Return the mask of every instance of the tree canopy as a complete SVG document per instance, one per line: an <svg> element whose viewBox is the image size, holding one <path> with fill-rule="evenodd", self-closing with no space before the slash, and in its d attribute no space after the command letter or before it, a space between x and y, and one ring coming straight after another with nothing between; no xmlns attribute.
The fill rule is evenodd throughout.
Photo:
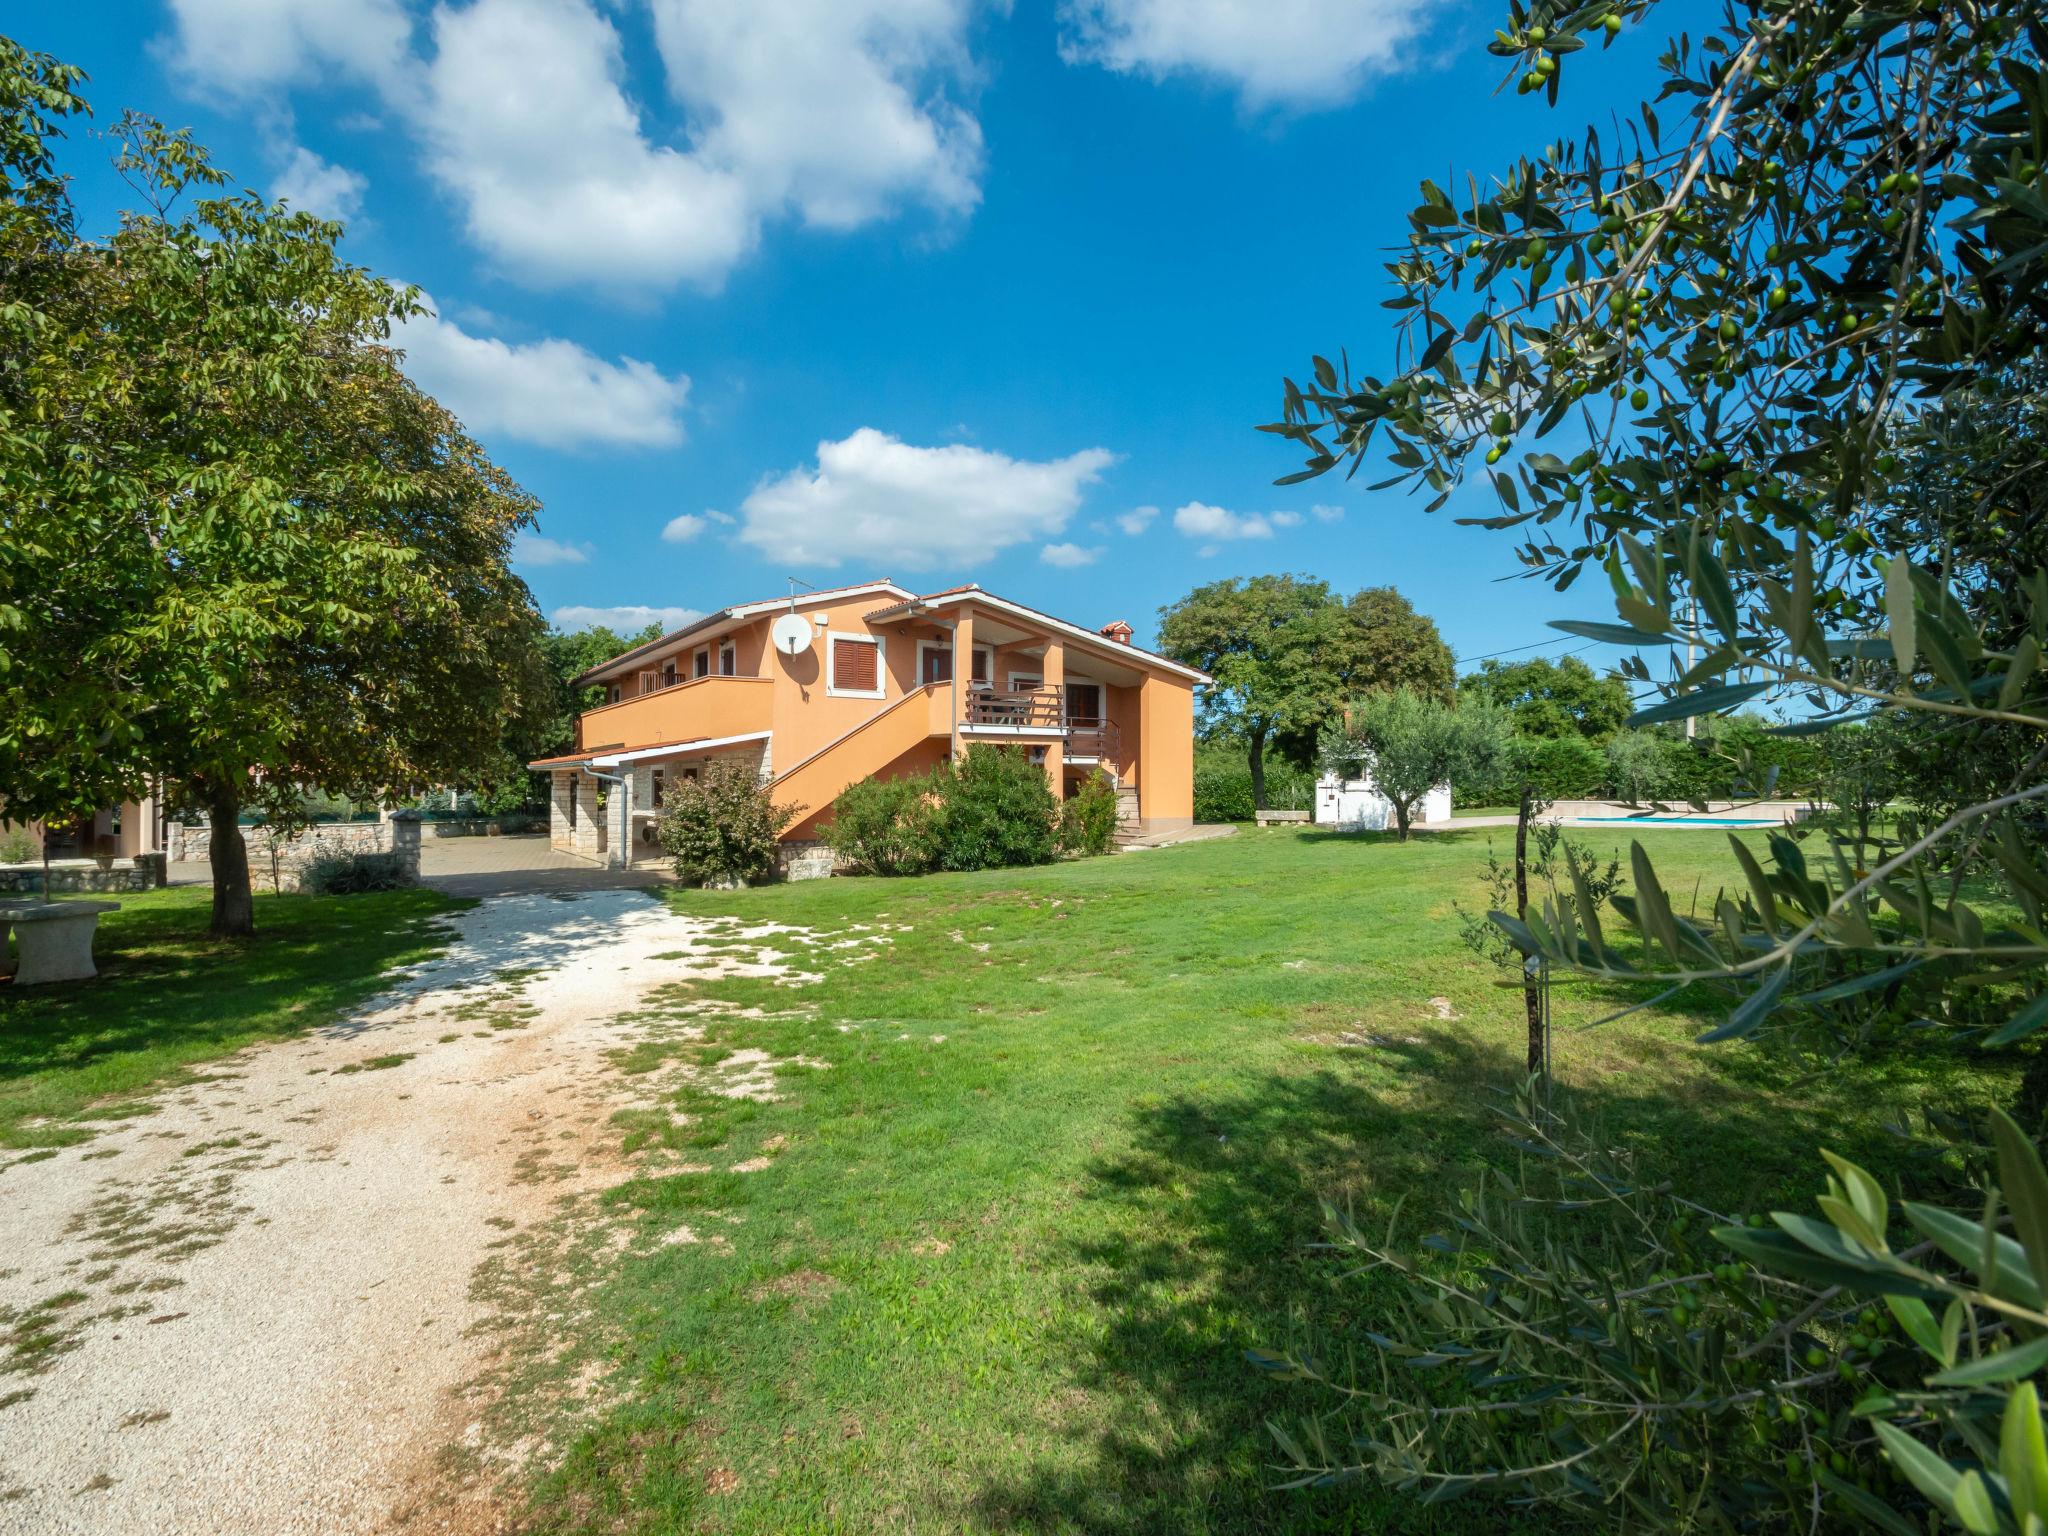
<svg viewBox="0 0 2048 1536"><path fill-rule="evenodd" d="M1576 656L1555 659L1539 658L1510 663L1489 659L1459 682L1460 695L1485 699L1508 713L1518 734L1543 739L1559 739L1576 735L1599 744L1623 728L1634 706L1628 685L1618 673L1599 674Z"/></svg>
<svg viewBox="0 0 2048 1536"><path fill-rule="evenodd" d="M93 789L133 791L150 774L166 775L178 801L205 808L214 826L215 930L243 934L254 926L237 815L245 804L296 801L307 783L359 800L392 800L466 777L499 756L507 725L541 697L538 611L509 566L511 540L536 508L443 408L407 381L389 344L391 324L421 311L415 296L339 259L340 226L234 191L190 137L131 114L116 125L117 166L143 203L105 241L83 239L50 151L65 118L84 111L73 71L0 39L0 238L7 347L0 384L0 716L0 797L27 806L88 771Z"/></svg>
<svg viewBox="0 0 2048 1536"><path fill-rule="evenodd" d="M1217 681L1201 695L1202 722L1207 735L1227 737L1247 748L1255 805L1266 808L1265 755L1269 747L1302 764L1314 759L1318 731L1354 697L1403 686L1448 700L1455 686L1452 659L1434 624L1392 587L1364 589L1345 602L1326 582L1305 576L1268 575L1211 582L1161 611L1160 645L1163 653L1210 674Z"/></svg>
<svg viewBox="0 0 2048 1536"><path fill-rule="evenodd" d="M1501 713L1482 700L1455 704L1405 687L1366 695L1324 729L1319 752L1324 763L1342 773L1362 764L1369 770L1374 787L1393 804L1399 839L1406 842L1416 808L1427 794L1464 774L1489 775L1508 750L1510 730Z"/></svg>

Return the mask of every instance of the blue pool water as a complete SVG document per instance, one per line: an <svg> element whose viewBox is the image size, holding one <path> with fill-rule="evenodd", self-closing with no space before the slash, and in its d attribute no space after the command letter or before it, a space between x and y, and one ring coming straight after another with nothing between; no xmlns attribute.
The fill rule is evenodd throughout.
<svg viewBox="0 0 2048 1536"><path fill-rule="evenodd" d="M1638 816L1624 817L1576 817L1579 823L1611 823L1668 826L1717 827L1750 827L1783 825L1779 820L1763 818L1753 819L1701 816Z"/></svg>

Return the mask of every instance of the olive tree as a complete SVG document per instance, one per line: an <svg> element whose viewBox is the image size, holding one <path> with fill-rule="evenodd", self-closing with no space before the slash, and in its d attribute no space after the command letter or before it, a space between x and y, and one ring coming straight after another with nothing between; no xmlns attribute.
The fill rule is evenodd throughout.
<svg viewBox="0 0 2048 1536"><path fill-rule="evenodd" d="M1730 885L1699 918L1679 915L1643 846L1632 849L1633 895L1612 898L1635 939L1606 931L1573 870L1525 914L1494 917L1519 952L1561 971L1665 998L1691 987L1719 994L1727 1012L1703 1039L1814 1030L1860 1050L1932 1028L1971 1048L2008 1049L2048 1023L2042 804L2048 801L2048 569L2039 558L2043 436L1980 430L1985 420L2039 421L2048 314L2048 36L2033 0L1760 0L1730 6L1700 39L1674 38L1659 63L1660 93L1617 130L1548 142L1457 194L1426 183L1391 271L1402 316L1392 371L1358 376L1320 357L1271 428L1304 450L1300 479L1374 461L1441 504L1468 478L1484 476L1527 573L1564 591L1590 569L1603 574L1613 612L1558 627L1623 649L1622 672L1653 697L1634 725L1716 715L1767 697L1799 704L1807 732L1888 712L1980 767L1963 802L1900 828L1896 848L1871 862L1790 834L1731 846ZM1431 1407L1417 1375L1393 1373L1355 1443L1312 1423L1282 1441L1308 1479L1372 1473L1417 1490L1500 1489L1651 1527L1947 1523L1973 1532L2038 1530L2048 1518L2048 1468L2035 1383L2047 1361L2039 1299L2048 1282L2048 1181L2018 1125L1994 1116L1976 1213L1889 1198L1864 1171L1837 1159L1817 1207L1735 1225L1710 1212L1624 1210L1624 1184L1564 1134L1542 1149L1565 1180L1538 1231L1541 1202L1467 1211L1460 1226L1502 1283L1432 1297L1381 1350L1459 1371L1464 1406ZM1558 4L1514 4L1492 47L1521 91L1556 104L1590 48L1660 14L1653 0ZM1901 481L1933 493L1901 516ZM1378 1239L1379 1262L1417 1265ZM1329 1379L1300 1356L1277 1367Z"/></svg>
<svg viewBox="0 0 2048 1536"><path fill-rule="evenodd" d="M1392 803L1400 841L1406 841L1416 808L1431 791L1465 775L1484 776L1494 771L1508 752L1510 732L1502 715L1482 703L1446 704L1442 699L1405 688L1366 696L1324 730L1319 751L1324 764L1338 771L1360 765L1369 769L1374 787Z"/></svg>

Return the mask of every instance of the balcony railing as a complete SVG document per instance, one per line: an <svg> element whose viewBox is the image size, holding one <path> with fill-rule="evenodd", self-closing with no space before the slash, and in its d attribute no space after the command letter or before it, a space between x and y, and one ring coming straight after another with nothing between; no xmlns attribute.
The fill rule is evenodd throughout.
<svg viewBox="0 0 2048 1536"><path fill-rule="evenodd" d="M1105 717L1068 715L1066 691L1062 686L1044 686L1013 690L972 689L963 702L963 724L1017 728L1031 731L1062 732L1070 755L1112 762L1121 761L1121 737L1118 723Z"/></svg>

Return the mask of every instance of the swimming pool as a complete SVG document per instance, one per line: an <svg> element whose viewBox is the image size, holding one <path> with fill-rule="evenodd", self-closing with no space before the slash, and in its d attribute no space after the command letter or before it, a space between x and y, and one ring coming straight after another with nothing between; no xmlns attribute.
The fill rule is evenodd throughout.
<svg viewBox="0 0 2048 1536"><path fill-rule="evenodd" d="M1586 817L1573 818L1576 824L1606 823L1663 826L1715 827L1730 828L1782 826L1782 820L1770 818L1751 819L1703 816L1618 816Z"/></svg>

